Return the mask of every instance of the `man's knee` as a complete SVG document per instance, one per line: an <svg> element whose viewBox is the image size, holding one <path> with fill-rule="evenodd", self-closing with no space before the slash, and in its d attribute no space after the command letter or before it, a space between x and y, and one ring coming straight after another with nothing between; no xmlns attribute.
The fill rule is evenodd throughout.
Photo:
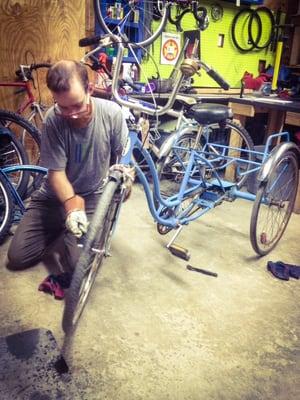
<svg viewBox="0 0 300 400"><path fill-rule="evenodd" d="M39 261L38 257L30 257L26 251L20 246L16 245L12 242L8 250L7 255L7 262L6 267L10 270L15 270L13 271L22 270L31 267Z"/></svg>

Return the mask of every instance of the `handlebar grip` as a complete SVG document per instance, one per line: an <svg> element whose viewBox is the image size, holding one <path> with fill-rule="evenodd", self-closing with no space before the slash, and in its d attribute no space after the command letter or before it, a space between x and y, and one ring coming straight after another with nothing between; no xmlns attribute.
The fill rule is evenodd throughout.
<svg viewBox="0 0 300 400"><path fill-rule="evenodd" d="M30 68L31 70L35 70L39 68L49 68L53 65L49 63L39 63L37 64L31 64Z"/></svg>
<svg viewBox="0 0 300 400"><path fill-rule="evenodd" d="M207 72L207 74L219 84L224 90L228 90L230 87L229 83L224 80L218 72L212 69L209 69Z"/></svg>
<svg viewBox="0 0 300 400"><path fill-rule="evenodd" d="M79 40L79 45L80 47L84 47L89 46L94 44L98 44L98 43L102 38L104 36L98 35L94 35L96 36L86 37Z"/></svg>

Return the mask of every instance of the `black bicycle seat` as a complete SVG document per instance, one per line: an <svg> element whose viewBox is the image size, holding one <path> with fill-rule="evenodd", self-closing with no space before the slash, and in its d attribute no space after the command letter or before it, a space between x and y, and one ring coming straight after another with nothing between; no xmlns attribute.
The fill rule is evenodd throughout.
<svg viewBox="0 0 300 400"><path fill-rule="evenodd" d="M191 106L187 112L187 117L195 119L199 124L208 124L221 122L225 120L233 117L233 114L231 108L227 106L213 103L201 103Z"/></svg>

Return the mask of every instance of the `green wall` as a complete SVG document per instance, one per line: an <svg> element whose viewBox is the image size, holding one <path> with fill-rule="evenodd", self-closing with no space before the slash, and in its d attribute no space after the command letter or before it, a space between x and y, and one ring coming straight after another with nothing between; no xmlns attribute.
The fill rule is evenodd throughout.
<svg viewBox="0 0 300 400"><path fill-rule="evenodd" d="M266 65L273 64L274 53L269 50L258 50L245 53L241 53L233 44L231 38L231 26L233 18L240 9L233 4L219 1L224 9L223 18L219 21L215 22L210 18L210 24L206 30L200 33L201 58L208 64L214 67L220 74L226 78L232 87L240 87L240 81L244 71L252 72L256 77L258 74L258 64L259 60L266 60ZM172 66L160 64L160 54L161 38L158 38L155 42L149 49L151 54L159 66L160 77L167 78L172 70ZM203 71L200 77L194 75L194 86L211 87L217 87L217 84ZM195 20L192 14L188 13L182 21L182 26L183 30L190 30L197 29ZM143 68L148 78L156 74L156 69L150 58L143 62ZM237 25L240 38L246 37L247 27L247 23L246 18ZM269 19L262 14L263 32L266 38L268 35ZM224 34L225 36L223 49L217 46L219 34ZM201 1L201 5L206 6L210 17L210 5L215 1ZM169 23L165 29L168 32L176 32L176 26ZM246 47L246 43L239 40L239 43ZM263 35L260 44L265 42ZM183 34L181 42L183 44ZM143 75L140 80L144 80Z"/></svg>

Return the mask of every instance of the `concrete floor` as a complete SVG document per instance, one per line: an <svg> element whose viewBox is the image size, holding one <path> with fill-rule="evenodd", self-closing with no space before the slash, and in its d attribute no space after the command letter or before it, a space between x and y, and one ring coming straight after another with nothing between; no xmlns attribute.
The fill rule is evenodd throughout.
<svg viewBox="0 0 300 400"><path fill-rule="evenodd" d="M44 264L23 272L15 273L5 270L4 263L8 242L1 247L0 314L1 321L0 336L41 327L51 330L60 346L65 348L65 356L71 369L71 378L58 395L38 398L48 399L171 400L239 400L270 399L295 400L300 398L300 301L299 280L280 281L266 271L266 260L279 260L300 265L299 243L300 215L293 215L287 231L276 249L266 258L257 258L251 247L249 239L249 227L252 204L242 200L224 204L185 229L178 242L189 249L192 256L189 264L218 272L217 278L207 276L186 270L186 262L171 255L164 247L168 238L157 234L151 217L146 208L146 201L140 188L136 186L130 201L125 204L112 247L113 256L105 264L98 278L72 343L66 343L60 326L63 304L36 289L48 272ZM13 398L28 398L24 393ZM0 394L1 400L9 399Z"/></svg>

